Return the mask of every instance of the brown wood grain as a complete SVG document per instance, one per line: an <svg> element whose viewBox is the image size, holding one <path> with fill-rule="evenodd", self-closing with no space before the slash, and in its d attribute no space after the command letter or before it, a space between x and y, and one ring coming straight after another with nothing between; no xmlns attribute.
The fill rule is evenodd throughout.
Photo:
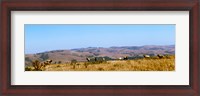
<svg viewBox="0 0 200 96"><path fill-rule="evenodd" d="M3 0L1 2L0 39L0 56L1 82L0 80L1 86L1 95L10 96L30 96L34 95L43 96L75 96L77 95L86 96L90 95L95 96L105 96L109 95L114 96L200 96L199 89L200 86L199 81L200 76L199 74L200 70L199 61L199 35L200 29L199 31L200 24L199 17L200 12L199 7L199 0ZM148 86L140 85L142 86L136 85L112 85L114 86L108 85L83 85L85 86L77 85L72 85L68 86L60 85L51 86L53 85L46 86L38 85L30 86L32 85L22 86L15 86L10 84L11 80L11 47L12 49L11 42L11 31L10 33L11 28L10 19L11 21L10 15L11 16L10 12L15 10L28 11L52 11L50 10L57 11L63 10L71 11L69 10L77 11L75 10L88 11L133 11L141 11L145 10L147 11L151 10L160 11L179 11L186 10L190 11L190 86L167 85L169 86L160 85L162 86L154 85Z"/></svg>

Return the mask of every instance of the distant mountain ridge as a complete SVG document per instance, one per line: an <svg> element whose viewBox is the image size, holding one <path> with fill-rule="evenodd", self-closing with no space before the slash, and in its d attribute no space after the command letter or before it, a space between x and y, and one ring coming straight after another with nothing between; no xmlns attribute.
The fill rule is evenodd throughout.
<svg viewBox="0 0 200 96"><path fill-rule="evenodd" d="M86 57L105 57L109 58L114 59L125 56L134 57L136 57L143 54L155 55L158 54L175 54L175 45L157 46L159 45L146 45L144 46L123 46L119 47L115 46L107 48L99 47L78 48L74 49L66 50L55 50L49 51L33 54L25 54L25 63L26 65L30 65L32 61L36 60L43 61L47 60L48 59L52 59L55 63L59 62L66 63L64 62L69 62L73 59L75 59L78 61L86 61Z"/></svg>

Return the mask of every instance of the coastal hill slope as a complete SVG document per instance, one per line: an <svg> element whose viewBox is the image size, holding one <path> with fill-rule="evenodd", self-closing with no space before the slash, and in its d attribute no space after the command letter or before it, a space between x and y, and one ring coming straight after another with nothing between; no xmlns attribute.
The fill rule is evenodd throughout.
<svg viewBox="0 0 200 96"><path fill-rule="evenodd" d="M134 58L135 57L141 56L144 54L153 55L151 56L158 54L175 54L175 45L158 46L156 45L148 45L144 46L122 46L118 47L117 45L115 48L115 46L107 48L99 47L95 47L81 48L66 50L57 50L49 51L33 54L25 54L25 65L27 66L31 65L31 62L35 60L44 61L48 59L54 60L53 61L53 63L65 63L69 62L74 59L75 59L78 61L86 61L86 57L105 57L108 59L117 59L117 58L126 56Z"/></svg>

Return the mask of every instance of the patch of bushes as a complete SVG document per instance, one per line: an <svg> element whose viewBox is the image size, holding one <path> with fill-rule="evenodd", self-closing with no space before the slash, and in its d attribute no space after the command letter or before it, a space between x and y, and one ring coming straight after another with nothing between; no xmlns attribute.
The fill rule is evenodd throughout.
<svg viewBox="0 0 200 96"><path fill-rule="evenodd" d="M34 71L42 71L45 66L46 65L42 64L37 60L36 59L33 63L32 61L33 68L34 66Z"/></svg>

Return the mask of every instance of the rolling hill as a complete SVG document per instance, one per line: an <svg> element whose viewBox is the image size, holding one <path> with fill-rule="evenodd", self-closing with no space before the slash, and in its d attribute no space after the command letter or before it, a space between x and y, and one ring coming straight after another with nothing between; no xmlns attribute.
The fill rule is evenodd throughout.
<svg viewBox="0 0 200 96"><path fill-rule="evenodd" d="M115 46L107 48L99 47L95 47L81 48L66 50L56 50L44 52L33 54L25 54L25 65L27 66L31 65L31 62L35 60L44 61L48 59L52 59L53 61L53 63L64 63L69 62L74 59L75 59L78 61L86 61L86 57L105 57L108 59L116 59L120 57L126 56L131 57L136 57L141 56L144 54L152 55L161 54L175 54L175 45L158 46L156 45L147 45L145 46L120 46L122 47Z"/></svg>

